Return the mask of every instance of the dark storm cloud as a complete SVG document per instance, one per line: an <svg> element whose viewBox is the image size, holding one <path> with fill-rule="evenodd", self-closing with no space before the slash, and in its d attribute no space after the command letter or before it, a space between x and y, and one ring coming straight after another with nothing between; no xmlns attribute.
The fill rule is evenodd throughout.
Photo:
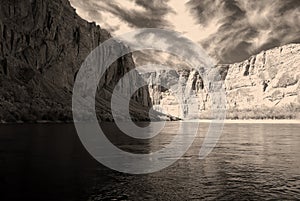
<svg viewBox="0 0 300 201"><path fill-rule="evenodd" d="M148 0L124 1L122 2L118 0L104 0L100 1L94 0L71 0L71 2L74 6L84 10L88 14L89 18L95 15L95 20L99 19L98 22L102 22L101 16L99 12L107 12L119 18L123 22L129 26L133 28L146 28L144 27L159 28L172 27L171 23L164 19L164 16L169 13L174 12L167 4L168 0L158 0L148 1ZM127 8L126 6L126 2L135 3L136 7L140 6L143 10L139 9Z"/></svg>
<svg viewBox="0 0 300 201"><path fill-rule="evenodd" d="M168 0L154 0L150 1L144 0L136 0L135 3L143 7L147 10L153 15L163 16L168 13L170 12L174 12L168 5Z"/></svg>
<svg viewBox="0 0 300 201"><path fill-rule="evenodd" d="M103 27L114 33L122 34L136 28L160 28L173 29L178 32L185 33L195 42L199 42L210 55L214 57L219 63L231 63L244 60L250 56L264 50L294 42L299 44L300 40L300 0L194 0L190 0L185 4L180 0L93 0L70 0L72 4L84 18L90 21L96 21ZM175 45L174 41L170 41L170 48L182 48Z"/></svg>
<svg viewBox="0 0 300 201"><path fill-rule="evenodd" d="M151 3L145 3L141 4L139 1L139 5L141 5L145 8L145 11L130 10L122 8L116 3L108 3L102 8L109 12L117 16L127 23L132 27L143 28L157 28L170 27L171 25L163 18L165 14L166 14L172 11L166 4L158 4L155 8L153 2Z"/></svg>
<svg viewBox="0 0 300 201"><path fill-rule="evenodd" d="M217 0L192 0L187 3L187 5L190 9L191 13L195 16L199 24L205 25L209 24L210 20L216 16L217 15L223 15L221 20L225 23L229 23L234 20L238 18L242 18L245 13L244 11L239 8L234 0L221 0L223 1Z"/></svg>
<svg viewBox="0 0 300 201"><path fill-rule="evenodd" d="M207 27L212 19L218 20L219 27L218 31L203 41L200 41L203 46L222 63L230 63L243 60L250 56L263 50L272 48L276 46L282 45L293 42L300 42L300 0L254 0L250 1L240 0L192 0L187 3L191 13L199 23Z"/></svg>

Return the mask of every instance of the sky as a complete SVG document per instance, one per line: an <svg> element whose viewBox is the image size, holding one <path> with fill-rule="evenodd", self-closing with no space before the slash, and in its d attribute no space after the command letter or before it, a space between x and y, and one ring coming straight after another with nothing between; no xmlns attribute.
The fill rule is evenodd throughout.
<svg viewBox="0 0 300 201"><path fill-rule="evenodd" d="M77 13L83 18L89 21L94 21L102 27L110 31L113 36L120 35L139 28L160 28L172 30L179 32L191 40L200 44L217 63L232 63L242 61L253 55L265 50L291 43L300 43L300 0L70 0L72 6L76 8Z"/></svg>

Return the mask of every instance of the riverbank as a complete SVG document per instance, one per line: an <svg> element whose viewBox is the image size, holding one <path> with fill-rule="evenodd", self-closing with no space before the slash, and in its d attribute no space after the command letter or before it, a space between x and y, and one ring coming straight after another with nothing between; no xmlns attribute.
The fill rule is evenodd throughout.
<svg viewBox="0 0 300 201"><path fill-rule="evenodd" d="M262 119L258 120L254 119L237 120L231 119L226 119L225 118L224 123L229 124L300 124L300 119ZM203 119L201 120L185 120L182 122L193 122L206 123L210 123L214 121L212 120L207 119Z"/></svg>
<svg viewBox="0 0 300 201"><path fill-rule="evenodd" d="M238 120L230 119L225 119L224 122L226 124L300 124L300 119L265 119L261 120L251 119ZM0 125L3 124L72 124L75 122L71 121L46 121L28 122L24 122L20 121L14 122L8 122L2 121L1 120ZM179 120L179 122L192 122L207 123L211 123L215 120L207 119L202 119L198 120L196 119L192 119L190 120ZM112 122L110 121L102 121L105 122Z"/></svg>

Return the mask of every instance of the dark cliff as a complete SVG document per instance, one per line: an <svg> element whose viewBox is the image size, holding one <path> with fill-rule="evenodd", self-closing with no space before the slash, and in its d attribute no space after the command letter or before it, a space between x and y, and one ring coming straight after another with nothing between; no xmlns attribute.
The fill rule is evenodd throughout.
<svg viewBox="0 0 300 201"><path fill-rule="evenodd" d="M101 43L111 37L107 31L101 28L94 23L90 23L80 18L67 0L2 0L0 6L0 121L10 122L23 121L70 121L72 120L71 102L72 90L76 74L82 63L90 52ZM117 61L106 71L105 80L99 83L99 91L97 97L97 106L98 118L102 120L111 120L110 107L110 101L112 89L117 82L123 75L134 67L134 63L131 55L127 55ZM133 98L131 109L134 118L139 119L147 119L147 109L151 103L147 87L139 90Z"/></svg>

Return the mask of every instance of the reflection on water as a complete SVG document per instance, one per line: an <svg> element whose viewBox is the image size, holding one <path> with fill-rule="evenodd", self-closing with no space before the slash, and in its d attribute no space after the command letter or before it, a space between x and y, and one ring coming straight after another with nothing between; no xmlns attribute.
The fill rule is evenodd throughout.
<svg viewBox="0 0 300 201"><path fill-rule="evenodd" d="M220 140L217 146L205 160L198 160L199 149L208 128L208 124L202 123L199 134L194 143L184 157L170 167L154 174L144 175L129 175L113 171L99 164L89 156L81 144L72 125L0 125L0 200L86 200L203 200L263 200L267 199L286 200L295 200L300 199L300 124L226 124ZM175 122L169 122L164 132L151 140L135 140L120 134L112 124L106 123L102 125L107 131L110 140L124 150L139 153L146 153L160 149L168 144L173 139L179 124Z"/></svg>

